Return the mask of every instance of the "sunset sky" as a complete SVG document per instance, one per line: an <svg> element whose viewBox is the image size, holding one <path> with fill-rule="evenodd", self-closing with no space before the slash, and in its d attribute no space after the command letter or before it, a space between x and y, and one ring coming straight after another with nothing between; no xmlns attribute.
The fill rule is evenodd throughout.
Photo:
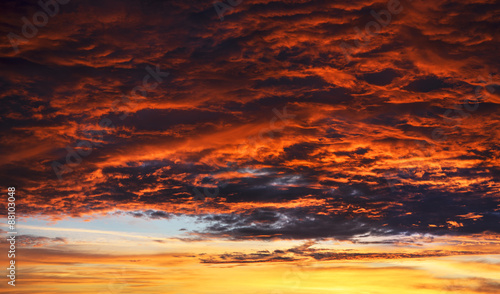
<svg viewBox="0 0 500 294"><path fill-rule="evenodd" d="M0 293L34 293L305 294L375 294L500 293L500 60L500 3L494 0L434 1L414 0L360 1L272 0L177 1L161 0L54 0L28 1L6 0L0 2L0 129L0 169L2 186L0 264L8 268L7 187L16 187L16 287L9 286L6 268L2 273Z"/></svg>

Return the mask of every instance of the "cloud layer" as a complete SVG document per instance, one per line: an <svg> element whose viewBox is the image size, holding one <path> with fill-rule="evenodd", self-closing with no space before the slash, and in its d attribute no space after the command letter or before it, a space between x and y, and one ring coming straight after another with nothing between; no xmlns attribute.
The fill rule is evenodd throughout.
<svg viewBox="0 0 500 294"><path fill-rule="evenodd" d="M201 236L234 239L306 239L327 238L350 239L362 235L386 235L417 232L443 234L499 233L499 117L500 93L497 51L500 8L493 0L447 1L400 1L401 13L391 15L391 21L375 34L365 35L365 27L388 7L386 1L245 1L226 13L221 22L212 3L195 1L74 1L59 6L60 12L39 29L37 35L19 44L17 54L6 36L12 32L22 37L23 16L29 18L40 9L34 1L2 1L0 31L4 37L0 48L1 154L2 184L18 187L18 208L25 214L50 216L54 219L115 211L146 211L144 217L167 218L172 214L195 214L208 226ZM170 73L142 96L131 95L150 73L146 66ZM62 181L54 173L54 161L63 166ZM195 199L194 187L207 197L204 201ZM353 48L346 59L343 42Z"/></svg>

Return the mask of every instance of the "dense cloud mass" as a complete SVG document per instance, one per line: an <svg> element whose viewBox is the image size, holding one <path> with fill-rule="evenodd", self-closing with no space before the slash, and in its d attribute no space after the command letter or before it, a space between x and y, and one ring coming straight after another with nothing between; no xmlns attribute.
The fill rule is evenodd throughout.
<svg viewBox="0 0 500 294"><path fill-rule="evenodd" d="M209 238L248 239L351 239L357 236L422 233L445 234L500 233L499 126L500 85L498 60L500 7L495 0L439 1L402 0L398 1L287 1L243 0L239 5L216 7L209 1L72 1L58 5L58 11L33 33L22 18L33 24L36 11L43 11L35 1L1 1L1 22L0 73L2 184L17 187L18 204L23 214L49 216L53 219L113 212L116 208L138 217L167 219L173 215L196 215L207 229L192 233ZM262 258L279 259L288 255L265 253ZM317 259L336 257L313 255Z"/></svg>

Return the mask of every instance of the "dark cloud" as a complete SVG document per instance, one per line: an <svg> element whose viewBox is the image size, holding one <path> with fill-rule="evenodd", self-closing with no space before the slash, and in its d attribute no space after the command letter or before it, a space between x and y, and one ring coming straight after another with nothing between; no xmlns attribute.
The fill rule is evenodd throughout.
<svg viewBox="0 0 500 294"><path fill-rule="evenodd" d="M238 252L228 253L217 255L200 255L200 259L202 263L210 263L214 264L221 263L233 263L237 264L250 263L279 262L299 262L302 264L312 261L341 260L375 260L379 259L383 260L434 257L480 254L479 252L469 251L456 251L434 250L428 250L412 253L395 252L391 253L361 252L357 252L350 250L335 250L323 248L310 248L315 243L306 243L303 245L285 250L275 250L271 252L267 250L247 254Z"/></svg>
<svg viewBox="0 0 500 294"><path fill-rule="evenodd" d="M405 87L403 89L416 92L428 92L445 88L451 88L452 86L453 85L447 83L443 80L433 76L434 77L429 77L420 79L413 81L410 83Z"/></svg>
<svg viewBox="0 0 500 294"><path fill-rule="evenodd" d="M65 238L57 237L52 238L48 237L41 236L27 235L19 235L15 237L16 242L16 246L23 247L45 247L51 245L58 245L67 243L67 240ZM9 240L2 240L0 243L4 243L9 244Z"/></svg>
<svg viewBox="0 0 500 294"><path fill-rule="evenodd" d="M121 210L138 217L167 219L176 214L198 214L207 227L201 236L241 239L319 239L324 238L353 239L361 235L409 234L413 232L440 234L469 234L498 231L499 139L498 24L498 5L493 1L401 1L404 10L362 46L354 46L368 36L358 35L373 18L372 12L387 8L386 1L327 2L323 1L245 1L220 20L211 2L187 1L72 1L60 7L60 11L33 37L19 44L19 53L14 51L7 36L10 32L22 36L22 16L30 17L39 9L35 1L2 1L0 30L3 40L0 50L0 129L2 135L0 164L3 184L18 188L19 213L57 218ZM147 65L171 74L141 96L124 101L148 74ZM211 195L205 202L193 201L194 188ZM55 160L68 169L59 180L52 168ZM341 45L344 41L355 47L348 63ZM481 94L477 108L462 101ZM264 259L278 258L272 253L262 253ZM112 125L99 125L108 118ZM445 135L437 139L436 130Z"/></svg>

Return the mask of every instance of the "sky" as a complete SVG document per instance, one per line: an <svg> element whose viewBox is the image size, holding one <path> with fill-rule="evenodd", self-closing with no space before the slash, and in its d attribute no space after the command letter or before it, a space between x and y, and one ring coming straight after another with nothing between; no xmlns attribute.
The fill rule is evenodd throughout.
<svg viewBox="0 0 500 294"><path fill-rule="evenodd" d="M434 1L412 0L364 1L269 0L179 1L153 0L60 0L24 1L5 0L0 3L0 176L4 198L0 207L0 264L8 267L7 187L15 187L16 227L16 287L9 286L6 269L0 284L0 293L200 293L282 294L337 293L349 294L416 293L500 293L500 115L500 83L499 68L500 4L494 0Z"/></svg>

